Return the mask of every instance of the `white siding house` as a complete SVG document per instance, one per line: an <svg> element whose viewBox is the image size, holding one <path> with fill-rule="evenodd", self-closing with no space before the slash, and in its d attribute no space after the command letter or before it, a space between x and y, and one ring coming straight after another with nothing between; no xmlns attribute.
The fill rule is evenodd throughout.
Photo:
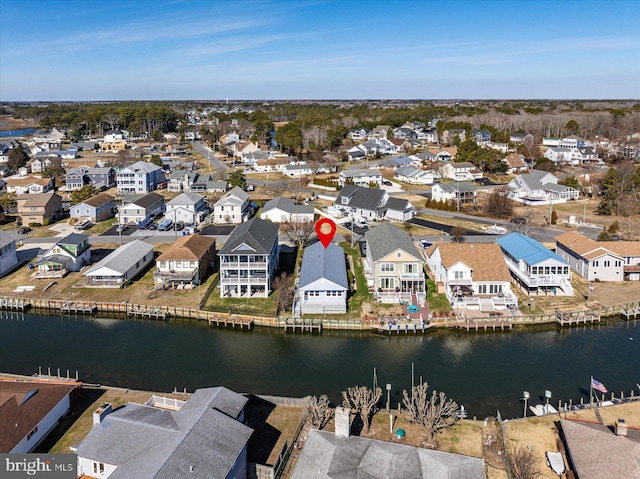
<svg viewBox="0 0 640 479"><path fill-rule="evenodd" d="M87 280L87 286L98 286L119 287L127 281L134 279L154 260L153 245L140 240L136 240L121 246L83 273Z"/></svg>
<svg viewBox="0 0 640 479"><path fill-rule="evenodd" d="M0 230L0 278L16 267L18 263L16 249L16 238L10 234Z"/></svg>

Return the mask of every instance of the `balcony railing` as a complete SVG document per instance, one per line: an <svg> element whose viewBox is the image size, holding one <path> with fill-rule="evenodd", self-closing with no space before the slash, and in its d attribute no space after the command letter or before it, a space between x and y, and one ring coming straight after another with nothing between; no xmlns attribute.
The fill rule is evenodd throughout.
<svg viewBox="0 0 640 479"><path fill-rule="evenodd" d="M233 276L231 277L224 277L220 279L220 284L226 285L233 284L231 285L240 284L261 284L263 285L268 283L268 277L243 277Z"/></svg>
<svg viewBox="0 0 640 479"><path fill-rule="evenodd" d="M400 273L400 279L403 280L412 280L417 281L424 280L424 275L423 271L418 273Z"/></svg>

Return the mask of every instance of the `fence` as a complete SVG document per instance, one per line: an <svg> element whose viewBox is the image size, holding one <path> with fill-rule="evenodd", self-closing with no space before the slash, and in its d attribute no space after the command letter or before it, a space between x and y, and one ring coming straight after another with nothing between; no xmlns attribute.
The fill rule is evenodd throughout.
<svg viewBox="0 0 640 479"><path fill-rule="evenodd" d="M505 468L506 470L507 476L509 479L513 479L512 473L511 473L509 457L506 445L506 437L503 422L501 416L500 411L497 411L496 419L498 423L500 430L502 438L502 445L504 453Z"/></svg>

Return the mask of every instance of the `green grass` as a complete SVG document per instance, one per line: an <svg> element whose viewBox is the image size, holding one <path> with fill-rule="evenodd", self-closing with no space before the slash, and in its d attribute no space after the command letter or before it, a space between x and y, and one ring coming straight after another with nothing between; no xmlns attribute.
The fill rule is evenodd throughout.
<svg viewBox="0 0 640 479"><path fill-rule="evenodd" d="M274 291L268 298L221 298L219 287L215 286L212 290L203 308L205 310L217 312L222 312L234 314L242 314L275 317L277 314L277 295ZM212 281L218 282L218 274L216 272Z"/></svg>
<svg viewBox="0 0 640 479"><path fill-rule="evenodd" d="M362 304L373 299L371 294L369 293L363 268L361 255L358 246L352 248L349 243L340 243L340 245L348 256L349 254L352 258L354 269L356 286L356 290L353 295L349 298L348 305L348 312L347 316L351 318L360 318Z"/></svg>
<svg viewBox="0 0 640 479"><path fill-rule="evenodd" d="M445 294L435 292L437 291L435 282L431 279L427 278L426 282L427 288L427 302L431 310L435 312L447 312L451 311L451 307L449 302L447 299Z"/></svg>

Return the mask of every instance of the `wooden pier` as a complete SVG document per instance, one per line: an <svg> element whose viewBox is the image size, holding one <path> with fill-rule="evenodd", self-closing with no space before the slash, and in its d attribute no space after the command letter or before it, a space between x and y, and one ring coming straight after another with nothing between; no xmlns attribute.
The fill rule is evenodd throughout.
<svg viewBox="0 0 640 479"><path fill-rule="evenodd" d="M600 314L593 312L588 311L572 312L564 312L556 311L556 323L562 327L583 324L596 323L594 322L600 323L601 318Z"/></svg>
<svg viewBox="0 0 640 479"><path fill-rule="evenodd" d="M21 311L23 312L31 307L31 303L23 299L9 298L4 297L0 299L0 309L4 310L15 311Z"/></svg>
<svg viewBox="0 0 640 479"><path fill-rule="evenodd" d="M254 324L253 320L251 319L235 317L236 316L230 316L210 315L207 319L209 326L226 327L232 326L235 330L236 325L242 329L247 328L247 330L251 330L253 328Z"/></svg>
<svg viewBox="0 0 640 479"><path fill-rule="evenodd" d="M424 333L435 326L434 324L426 324L423 322L415 322L403 321L401 322L388 322L381 324L371 324L371 331L377 333L390 334L397 333L398 335L402 333L406 334L413 333L413 334Z"/></svg>
<svg viewBox="0 0 640 479"><path fill-rule="evenodd" d="M154 319L160 319L165 320L170 317L170 313L159 308L131 308L127 309L127 314L134 317L138 317Z"/></svg>
<svg viewBox="0 0 640 479"><path fill-rule="evenodd" d="M301 332L308 332L312 333L315 332L322 333L322 322L313 322L289 320L284 322L284 326L285 332L289 331L293 331L294 333L299 330Z"/></svg>
<svg viewBox="0 0 640 479"><path fill-rule="evenodd" d="M495 331L497 330L504 331L505 329L510 330L512 329L512 323L511 319L489 318L477 318L475 319L471 319L459 320L452 323L457 329L467 330L467 332L472 331Z"/></svg>
<svg viewBox="0 0 640 479"><path fill-rule="evenodd" d="M640 318L640 307L630 307L626 308L622 308L619 313L625 320L631 320L631 319L635 320L639 318Z"/></svg>
<svg viewBox="0 0 640 479"><path fill-rule="evenodd" d="M97 310L97 305L95 304L80 302L70 302L68 301L61 304L59 308L61 313L76 314L94 314Z"/></svg>

